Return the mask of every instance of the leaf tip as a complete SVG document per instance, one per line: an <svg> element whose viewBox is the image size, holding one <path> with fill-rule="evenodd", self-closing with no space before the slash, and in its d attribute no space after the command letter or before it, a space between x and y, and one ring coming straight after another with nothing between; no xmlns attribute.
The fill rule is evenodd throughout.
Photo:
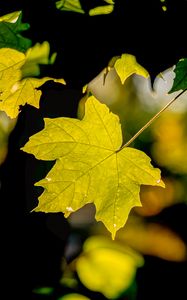
<svg viewBox="0 0 187 300"><path fill-rule="evenodd" d="M26 152L27 152L26 147L27 143L22 147L20 149L21 151Z"/></svg>
<svg viewBox="0 0 187 300"><path fill-rule="evenodd" d="M162 187L165 188L165 183L163 182L164 181L159 178L160 179L156 180L156 186Z"/></svg>
<svg viewBox="0 0 187 300"><path fill-rule="evenodd" d="M38 211L36 209L38 208L36 207L34 208L29 212L32 213Z"/></svg>
<svg viewBox="0 0 187 300"><path fill-rule="evenodd" d="M116 234L119 229L119 226L118 228L116 223L114 223L112 227L112 230L110 231L112 236L112 240L114 241L116 236Z"/></svg>
<svg viewBox="0 0 187 300"><path fill-rule="evenodd" d="M114 242L116 234L116 230L112 232L112 239ZM114 225L116 225L115 223Z"/></svg>

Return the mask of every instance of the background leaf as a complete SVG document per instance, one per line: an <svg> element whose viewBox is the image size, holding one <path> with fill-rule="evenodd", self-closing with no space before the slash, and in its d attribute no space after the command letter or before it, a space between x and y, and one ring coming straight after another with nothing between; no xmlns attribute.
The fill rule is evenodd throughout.
<svg viewBox="0 0 187 300"><path fill-rule="evenodd" d="M53 64L56 58L56 53L53 53L50 58L50 46L48 42L46 41L45 40L42 44L38 43L37 43L31 48L29 48L25 54L26 58L25 64L23 65L21 69L22 73L22 77L34 76L38 76L40 73L40 65L46 65Z"/></svg>
<svg viewBox="0 0 187 300"><path fill-rule="evenodd" d="M83 252L75 261L76 266L76 270L80 279L85 286L89 289L95 291L103 293L107 299L115 299L119 297L123 292L129 288L134 279L136 274L137 268L143 266L144 262L143 257L134 251L127 247L118 245L105 237L99 236L92 236L86 240L83 246ZM113 266L111 269L111 265Z"/></svg>
<svg viewBox="0 0 187 300"><path fill-rule="evenodd" d="M169 92L170 93L181 90L183 90L187 89L187 58L181 58L177 64L174 70L176 76L175 76L172 88L171 89Z"/></svg>
<svg viewBox="0 0 187 300"><path fill-rule="evenodd" d="M61 10L62 11L69 11L84 14L85 12L82 8L81 1L79 0L59 0L61 1L57 1L56 4L57 9ZM112 0L103 0L104 4L105 5L101 5L88 9L88 14L91 16L101 15L105 14L109 14L113 11L114 7L114 1Z"/></svg>
<svg viewBox="0 0 187 300"><path fill-rule="evenodd" d="M150 255L161 258L161 259L170 261L179 262L186 260L186 254L187 248L185 243L179 235L171 229L166 226L155 223L148 223L139 217L133 216L129 221L125 228L119 231L115 239L119 242L124 243L130 247L143 255Z"/></svg>
<svg viewBox="0 0 187 300"><path fill-rule="evenodd" d="M57 1L56 4L57 9L60 9L62 11L70 11L84 14L84 10L82 9L81 4L79 0L59 0L61 1Z"/></svg>
<svg viewBox="0 0 187 300"><path fill-rule="evenodd" d="M30 39L26 38L21 35L22 32L30 28L30 25L27 23L22 23L22 13L21 11L17 11L7 15L0 17L0 48L6 47L7 48L11 48L24 52L30 47L32 43Z"/></svg>
<svg viewBox="0 0 187 300"><path fill-rule="evenodd" d="M4 162L8 153L8 142L10 133L11 133L15 126L17 121L16 119L12 120L5 114L5 112L0 111L0 165Z"/></svg>
<svg viewBox="0 0 187 300"><path fill-rule="evenodd" d="M154 136L154 141L152 145L151 150L152 155L157 163L161 166L166 168L175 174L187 174L187 159L186 155L187 149L186 124L186 113L174 112L166 112L157 120L156 124L153 124L152 130L153 138Z"/></svg>

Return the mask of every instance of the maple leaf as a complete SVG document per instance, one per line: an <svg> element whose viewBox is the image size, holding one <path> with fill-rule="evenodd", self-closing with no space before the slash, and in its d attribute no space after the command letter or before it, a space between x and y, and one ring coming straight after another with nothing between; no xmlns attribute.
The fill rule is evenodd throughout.
<svg viewBox="0 0 187 300"><path fill-rule="evenodd" d="M47 212L63 212L66 217L86 204L93 202L96 207L96 220L103 222L114 238L117 230L124 226L124 225L133 206L142 206L139 198L140 186L142 184L160 186L165 186L160 178L160 170L153 167L150 163L150 159L145 153L135 149L126 147L122 148L122 134L118 116L110 112L108 108L105 104L101 104L94 96L90 96L86 102L85 107L85 115L82 120L67 118L45 119L45 128L31 137L22 150L33 155L38 159L45 160L56 160L55 164L44 180L43 179L34 185L44 187L44 192L39 198L39 205L33 210Z"/></svg>
<svg viewBox="0 0 187 300"><path fill-rule="evenodd" d="M17 11L0 17L0 48L7 47L13 48L18 50L24 52L30 47L32 43L30 39L26 38L21 35L21 32L27 30L31 26L27 23L22 23L22 13L21 11Z"/></svg>
<svg viewBox="0 0 187 300"><path fill-rule="evenodd" d="M39 108L39 104L40 98L42 94L41 90L36 89L40 87L41 87L44 83L50 80L52 80L55 82L63 83L65 82L61 79L56 79L48 77L45 77L40 79L38 78L27 78L17 82L12 87L12 93L8 94L8 96L4 97L4 101L0 102L0 109L6 112L6 114L12 118L16 118L18 115L20 111L20 106L22 105L29 104L35 107L35 108ZM6 95L6 93L3 94Z"/></svg>
<svg viewBox="0 0 187 300"><path fill-rule="evenodd" d="M20 107L27 103L37 108L39 107L39 102L42 92L37 89L47 81L51 80L64 84L66 82L62 79L56 79L49 77L39 78L35 78L29 77L23 78L22 67L27 75L37 70L37 59L31 63L30 55L26 55L14 49L6 48L2 48L0 51L0 110L5 111L8 116L12 118L16 118L18 116ZM24 70L24 65L26 67ZM40 58L38 61L40 62Z"/></svg>

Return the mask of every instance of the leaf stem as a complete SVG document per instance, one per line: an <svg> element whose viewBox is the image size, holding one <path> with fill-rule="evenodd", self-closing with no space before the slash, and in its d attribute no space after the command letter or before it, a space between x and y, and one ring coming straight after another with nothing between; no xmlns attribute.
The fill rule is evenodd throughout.
<svg viewBox="0 0 187 300"><path fill-rule="evenodd" d="M147 122L133 137L128 141L124 144L120 150L124 148L125 147L129 146L138 136L154 122L161 114L163 112L174 102L186 91L187 91L187 89L184 89L183 91L179 93L176 97L169 101L162 109Z"/></svg>

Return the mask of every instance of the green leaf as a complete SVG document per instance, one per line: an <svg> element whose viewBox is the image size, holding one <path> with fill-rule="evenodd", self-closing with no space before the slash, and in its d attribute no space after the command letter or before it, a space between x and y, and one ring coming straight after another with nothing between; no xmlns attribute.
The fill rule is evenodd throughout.
<svg viewBox="0 0 187 300"><path fill-rule="evenodd" d="M129 248L116 243L104 237L100 236L92 236L86 240L83 246L83 252L75 261L76 270L79 277L82 283L89 289L94 291L101 292L108 299L117 299L120 295L122 293L129 288L132 283L134 279L136 274L137 268L143 266L144 262L143 257L134 251Z"/></svg>
<svg viewBox="0 0 187 300"><path fill-rule="evenodd" d="M22 23L21 18L22 20L22 13L21 11L17 11L7 15L0 17L0 48L11 48L24 52L31 46L31 40L22 36L20 32L27 30L31 26L27 23Z"/></svg>
<svg viewBox="0 0 187 300"><path fill-rule="evenodd" d="M0 110L5 111L8 116L12 118L16 118L18 116L20 107L27 103L39 109L39 102L42 92L37 89L47 81L51 80L64 84L66 82L62 79L56 79L49 77L45 77L40 79L36 78L29 77L22 79L23 75L21 70L27 62L27 56L20 52L16 50L8 48L2 48L0 51ZM37 63L34 61L33 65Z"/></svg>
<svg viewBox="0 0 187 300"><path fill-rule="evenodd" d="M82 8L79 0L59 0L61 1L57 1L56 4L57 9L61 10L62 11L70 11L84 14L84 10Z"/></svg>
<svg viewBox="0 0 187 300"><path fill-rule="evenodd" d="M150 77L149 76L149 73L140 65L137 62L135 56L134 56L130 54L122 54L122 56L118 59L115 61L114 68L115 68L117 73L121 80L122 84L124 84L125 80L130 76L134 74L140 75L146 78Z"/></svg>
<svg viewBox="0 0 187 300"><path fill-rule="evenodd" d="M56 53L53 53L50 58L50 46L48 42L46 41L45 40L42 44L38 43L36 43L33 47L28 49L26 53L25 52L26 59L25 63L21 69L22 73L22 77L34 76L38 76L40 73L40 65L46 65L53 64L55 60L56 56Z"/></svg>
<svg viewBox="0 0 187 300"><path fill-rule="evenodd" d="M170 93L172 93L176 91L183 90L187 89L187 58L183 58L179 60L179 61L176 65L174 69L175 75L175 76L172 88L171 89L169 92Z"/></svg>
<svg viewBox="0 0 187 300"><path fill-rule="evenodd" d="M126 147L121 149L122 143L122 134L118 116L111 113L106 105L101 103L92 96L86 101L85 108L85 116L82 120L67 118L45 119L45 128L40 132L31 137L22 150L28 153L34 154L37 159L46 160L57 160L51 171L47 174L46 178L35 184L44 188L44 192L39 198L39 204L34 211L53 212L63 212L66 217L86 204L93 202L96 207L96 219L103 222L114 238L117 230L124 226L132 207L141 205L139 197L140 185L142 184L160 186L165 186L160 179L160 169L154 169L150 163L150 158L144 153L138 150Z"/></svg>
<svg viewBox="0 0 187 300"><path fill-rule="evenodd" d="M36 294L45 295L51 295L53 293L54 289L53 287L46 287L48 286L44 287L46 286L42 287L36 288L32 291Z"/></svg>
<svg viewBox="0 0 187 300"><path fill-rule="evenodd" d="M9 136L11 132L14 128L16 124L17 119L12 120L9 118L7 116L4 112L0 111L0 165L3 163L6 158L8 151L8 142Z"/></svg>

